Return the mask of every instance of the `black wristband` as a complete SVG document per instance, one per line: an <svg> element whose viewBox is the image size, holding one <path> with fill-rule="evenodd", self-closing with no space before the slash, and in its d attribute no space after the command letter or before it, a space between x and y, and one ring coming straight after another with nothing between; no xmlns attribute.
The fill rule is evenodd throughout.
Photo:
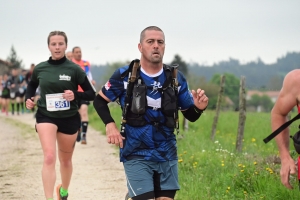
<svg viewBox="0 0 300 200"><path fill-rule="evenodd" d="M206 110L207 107L204 108L204 109L200 109L194 105L194 109L198 112L202 112L200 113L202 114L204 110Z"/></svg>
<svg viewBox="0 0 300 200"><path fill-rule="evenodd" d="M203 110L202 110L198 108L194 105L192 106L186 110L184 111L182 111L182 113L186 119L187 119L192 122L195 122L201 115L206 108Z"/></svg>
<svg viewBox="0 0 300 200"><path fill-rule="evenodd" d="M99 116L105 125L107 125L109 123L114 122L114 121L110 113L110 111L107 104L109 103L102 97L98 94L95 98L93 102L93 105Z"/></svg>

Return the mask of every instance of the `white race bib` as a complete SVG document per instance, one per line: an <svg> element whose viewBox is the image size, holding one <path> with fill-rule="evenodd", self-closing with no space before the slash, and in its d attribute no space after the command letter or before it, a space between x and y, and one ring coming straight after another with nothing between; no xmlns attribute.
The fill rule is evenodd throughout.
<svg viewBox="0 0 300 200"><path fill-rule="evenodd" d="M19 89L19 93L22 94L24 93L24 88L20 87Z"/></svg>
<svg viewBox="0 0 300 200"><path fill-rule="evenodd" d="M63 93L57 93L55 94L46 94L46 102L47 110L50 111L54 111L69 110L70 108L70 102L63 98Z"/></svg>
<svg viewBox="0 0 300 200"><path fill-rule="evenodd" d="M10 98L15 98L15 92L10 92Z"/></svg>

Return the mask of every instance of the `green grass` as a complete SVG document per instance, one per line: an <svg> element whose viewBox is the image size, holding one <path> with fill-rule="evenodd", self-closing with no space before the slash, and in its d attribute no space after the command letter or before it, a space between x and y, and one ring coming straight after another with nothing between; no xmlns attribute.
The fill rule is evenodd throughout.
<svg viewBox="0 0 300 200"><path fill-rule="evenodd" d="M236 140L239 112L222 112L221 111L214 141L210 139L212 124L215 112L211 111L206 111L196 123L189 123L189 130L186 132L182 131L178 136L179 174L179 181L182 189L176 195L176 200L211 200L226 199L230 200L249 199L265 199L276 200L299 199L300 193L298 189L298 181L296 176L290 177L295 190L288 190L281 184L279 172L280 168L279 164L274 163L274 158L278 157L278 151L274 140L265 145L262 140L271 133L270 122L270 113L247 113L244 133L243 148L241 153L236 152ZM90 122L93 127L103 132L105 131L105 127L95 111L90 106ZM111 112L117 124L120 124L121 114L120 107L114 104L110 106ZM291 127L291 134L295 133L298 128L295 122ZM291 153L295 159L297 156L291 144Z"/></svg>

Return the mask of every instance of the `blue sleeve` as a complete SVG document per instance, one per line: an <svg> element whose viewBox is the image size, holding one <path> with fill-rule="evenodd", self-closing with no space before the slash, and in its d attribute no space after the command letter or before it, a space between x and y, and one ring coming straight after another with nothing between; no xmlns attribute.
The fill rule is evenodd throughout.
<svg viewBox="0 0 300 200"><path fill-rule="evenodd" d="M125 67L117 69L106 83L102 88L102 93L109 99L113 102L119 97L126 91L127 81L125 81L126 79L121 77L122 73L126 70L127 70L128 66Z"/></svg>
<svg viewBox="0 0 300 200"><path fill-rule="evenodd" d="M178 92L178 104L180 108L180 110L185 110L194 105L193 98L191 92L189 90L187 81L183 74L179 71L178 72L177 77L179 85Z"/></svg>

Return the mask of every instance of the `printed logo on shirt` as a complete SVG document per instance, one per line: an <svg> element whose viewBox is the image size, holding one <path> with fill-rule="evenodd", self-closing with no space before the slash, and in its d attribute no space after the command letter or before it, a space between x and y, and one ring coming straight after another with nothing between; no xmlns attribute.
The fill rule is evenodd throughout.
<svg viewBox="0 0 300 200"><path fill-rule="evenodd" d="M153 84L151 84L153 87L151 92L150 91L150 95L151 93L155 94L157 93L159 88L162 88L161 83L156 81L155 80Z"/></svg>
<svg viewBox="0 0 300 200"><path fill-rule="evenodd" d="M59 75L59 80L70 81L71 81L71 76L70 76L63 74L64 75Z"/></svg>
<svg viewBox="0 0 300 200"><path fill-rule="evenodd" d="M105 89L108 90L109 90L109 89L111 86L110 82L108 80L105 85Z"/></svg>

